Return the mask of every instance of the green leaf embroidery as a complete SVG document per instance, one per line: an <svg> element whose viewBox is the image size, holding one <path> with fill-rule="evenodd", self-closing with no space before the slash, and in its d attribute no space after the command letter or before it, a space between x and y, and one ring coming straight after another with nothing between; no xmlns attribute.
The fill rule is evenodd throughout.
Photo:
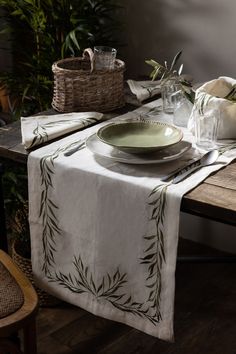
<svg viewBox="0 0 236 354"><path fill-rule="evenodd" d="M35 147L33 146L40 144L47 142L49 138L48 131L56 126L67 126L75 124L76 123L81 125L76 128L85 127L91 124L95 123L99 121L100 120L94 117L89 117L91 118L83 118L71 120L66 120L54 121L43 124L38 123L36 128L33 130L33 134L35 135L31 144L29 148Z"/></svg>
<svg viewBox="0 0 236 354"><path fill-rule="evenodd" d="M55 264L54 256L56 241L57 236L61 236L61 230L58 225L59 225L56 214L59 207L49 197L49 192L50 188L53 188L52 176L54 175L54 160L58 158L60 154L70 149L77 144L81 144L82 143L77 141L58 149L52 153L43 157L40 161L41 183L42 193L41 191L40 206L39 217L42 218L43 224L43 231L42 236L44 257L43 270L46 274L50 274L50 267ZM81 145L81 150L83 147Z"/></svg>
<svg viewBox="0 0 236 354"><path fill-rule="evenodd" d="M49 280L58 284L69 290L78 294L89 293L98 298L106 300L119 310L131 313L134 315L148 319L154 325L158 324L162 318L160 311L161 279L161 271L162 265L165 260L164 248L163 225L165 211L167 184L156 186L149 196L149 205L153 209L151 222L155 221L156 229L155 234L145 235L144 240L149 243L145 249L143 257L140 258L140 263L147 267L146 286L149 291L147 299L143 302L138 302L134 300L131 294L126 294L122 287L128 282L126 273L122 273L118 267L113 274L107 273L98 284L91 273L89 267L84 265L81 256L74 256L73 264L75 272L66 274L60 271L54 271L56 247L58 236L61 236L61 231L57 217L57 212L60 206L49 198L49 194L50 188L53 188L53 176L55 173L54 161L64 152L73 147L78 141L67 146L59 148L51 154L44 156L40 161L42 191L41 195L40 216L43 222L43 248L44 256L43 271Z"/></svg>
<svg viewBox="0 0 236 354"><path fill-rule="evenodd" d="M148 245L144 251L144 257L140 258L140 263L148 266L148 274L146 278L146 287L150 289L149 296L147 301L151 303L151 307L155 310L155 318L159 320L161 319L160 307L161 283L162 285L161 272L162 266L165 261L164 244L163 229L163 225L165 213L166 199L166 195L167 189L169 184L162 184L155 187L150 194L149 197L148 205L152 208L150 221L155 222L155 227L156 231L155 234L147 235L144 236L145 242L148 242Z"/></svg>

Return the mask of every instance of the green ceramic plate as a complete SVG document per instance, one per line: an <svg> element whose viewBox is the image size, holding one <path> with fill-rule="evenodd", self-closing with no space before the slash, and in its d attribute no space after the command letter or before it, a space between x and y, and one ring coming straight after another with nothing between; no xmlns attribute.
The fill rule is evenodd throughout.
<svg viewBox="0 0 236 354"><path fill-rule="evenodd" d="M112 146L122 151L130 153L144 153L153 152L167 147L177 143L184 137L181 130L171 125L165 123L154 121L148 121L118 122L109 124L101 128L97 131L97 135L99 139L103 142Z"/></svg>

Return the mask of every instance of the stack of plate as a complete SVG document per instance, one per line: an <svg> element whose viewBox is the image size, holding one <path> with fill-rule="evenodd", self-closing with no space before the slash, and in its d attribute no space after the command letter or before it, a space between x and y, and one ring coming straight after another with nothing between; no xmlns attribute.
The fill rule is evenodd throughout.
<svg viewBox="0 0 236 354"><path fill-rule="evenodd" d="M120 162L126 163L145 164L166 162L177 158L187 151L191 146L191 144L182 140L183 134L181 130L174 126L165 123L154 121L121 121L108 124L99 129L97 133L88 138L86 143L88 148L95 154L101 156L113 159Z"/></svg>

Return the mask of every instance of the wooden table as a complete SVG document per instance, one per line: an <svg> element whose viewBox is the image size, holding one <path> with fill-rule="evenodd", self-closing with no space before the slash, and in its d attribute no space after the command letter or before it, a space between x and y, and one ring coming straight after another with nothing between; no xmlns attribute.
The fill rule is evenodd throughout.
<svg viewBox="0 0 236 354"><path fill-rule="evenodd" d="M236 225L236 162L234 162L209 177L197 187L185 195L182 200L181 207L181 211L212 219L221 222L233 225ZM17 121L0 129L0 159L6 159L18 162L23 164L27 164L28 153L21 144L20 122Z"/></svg>
<svg viewBox="0 0 236 354"><path fill-rule="evenodd" d="M209 177L198 186L189 192L182 198L181 207L181 211L203 217L220 222L232 225L236 225L236 162L233 162ZM11 160L23 164L27 164L28 153L24 148L21 142L20 122L17 121L0 129L0 160Z"/></svg>

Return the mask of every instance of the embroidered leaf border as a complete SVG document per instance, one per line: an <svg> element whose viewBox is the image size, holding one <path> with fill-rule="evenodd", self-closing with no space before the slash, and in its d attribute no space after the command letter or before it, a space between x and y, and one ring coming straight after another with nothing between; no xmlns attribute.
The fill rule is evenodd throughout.
<svg viewBox="0 0 236 354"><path fill-rule="evenodd" d="M58 158L60 154L65 152L78 145L83 149L85 145L81 145L81 141L77 141L69 144L63 147L58 148L56 151L41 158L40 163L41 185L42 190L40 200L40 205L39 218L42 218L43 224L43 230L42 237L44 257L43 270L45 274L50 274L50 267L55 264L54 253L56 250L56 237L61 235L61 231L58 226L58 222L56 214L58 207L54 201L49 198L49 189L53 187L52 181L52 177L54 174L54 160Z"/></svg>
<svg viewBox="0 0 236 354"><path fill-rule="evenodd" d="M140 317L147 319L154 324L157 324L159 319L154 316L148 314L149 310L147 304L134 301L131 295L130 296L121 291L124 284L127 284L127 274L125 273L121 274L118 267L113 275L107 274L103 276L101 282L97 286L89 267L84 265L81 256L74 257L73 264L77 274L73 275L70 273L66 274L59 272L51 273L48 277L49 281L55 282L74 293L80 294L85 293L91 294L98 299L106 300L119 310L131 313Z"/></svg>
<svg viewBox="0 0 236 354"><path fill-rule="evenodd" d="M147 243L146 249L144 251L144 257L140 258L140 263L146 265L148 268L148 275L146 278L146 287L150 290L149 297L147 302L150 302L152 308L156 310L156 317L161 318L160 304L161 292L162 280L161 271L163 263L166 261L165 256L164 234L163 233L165 213L166 201L166 194L169 184L161 184L155 187L152 191L149 196L149 200L148 205L152 207L150 221L155 223L155 233L148 234L143 237Z"/></svg>
<svg viewBox="0 0 236 354"><path fill-rule="evenodd" d="M124 283L127 283L127 274L121 275L119 268L113 276L107 274L106 279L104 276L101 284L96 286L91 273L88 279L89 274L88 267L84 267L81 257L75 258L73 264L77 272L77 279L70 274L65 274L61 272L53 272L52 268L55 263L54 253L56 252L56 237L61 235L61 231L58 225L56 214L58 207L55 202L48 198L49 188L53 188L52 179L54 172L54 161L61 153L71 149L75 142L65 147L60 148L51 154L44 156L40 161L40 165L42 184L40 215L43 221L43 242L44 262L42 270L51 282L55 282L71 291L79 294L87 291L97 297L102 298L110 302L113 306L122 311L129 312L138 316L147 318L151 323L156 324L161 320L160 305L161 283L161 266L165 260L164 251L164 240L162 231L159 222L163 223L165 202L165 195L167 187L165 184L161 193L162 212L158 213L156 207L153 208L151 220L156 219L156 223L155 248L157 253L154 257L147 253L154 247L154 243L144 251L144 256L140 263L145 264L149 263L149 273L146 280L149 292L148 299L142 303L134 301L132 296L119 292ZM116 280L116 276L120 283L110 288L104 288L107 281L110 287L112 283L110 279ZM155 188L150 196L158 191L160 188ZM147 302L151 302L151 306L147 307ZM149 309L155 313L151 315L149 313ZM151 236L144 236L147 241ZM161 242L159 247L158 242ZM149 283L150 280L154 283Z"/></svg>
<svg viewBox="0 0 236 354"><path fill-rule="evenodd" d="M43 124L37 123L37 127L33 130L33 133L34 137L31 144L30 144L29 148L31 148L37 145L47 142L49 139L48 130L55 127L56 126L61 126L72 125L76 123L78 124L75 128L75 130L81 128L85 127L91 124L93 124L99 121L99 119L94 117L90 117L86 118L83 118L71 120L67 120L53 121Z"/></svg>

